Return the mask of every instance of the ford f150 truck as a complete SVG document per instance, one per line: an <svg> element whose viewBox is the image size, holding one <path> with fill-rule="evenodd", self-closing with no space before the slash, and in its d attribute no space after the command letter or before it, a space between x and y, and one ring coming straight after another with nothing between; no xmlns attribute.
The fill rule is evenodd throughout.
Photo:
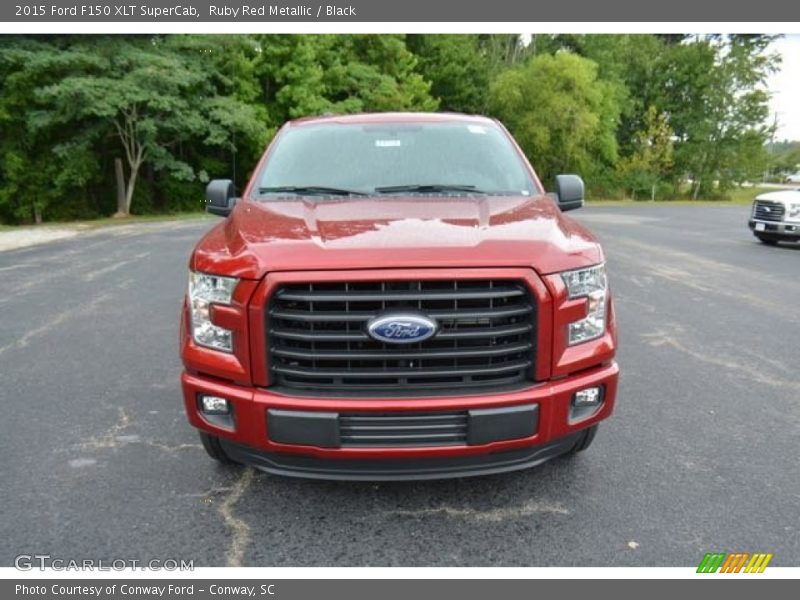
<svg viewBox="0 0 800 600"><path fill-rule="evenodd" d="M613 411L618 378L615 320L601 246L589 231L562 213L583 205L584 184L575 174L556 177L554 193L548 195L522 151L500 123L489 118L451 114L387 113L312 118L289 122L276 134L239 199L230 180L214 180L207 186L207 211L227 217L202 238L192 253L181 328L182 386L186 412L210 456L223 462L246 463L272 473L313 478L385 480L460 477L521 469L589 447L599 423Z"/></svg>
<svg viewBox="0 0 800 600"><path fill-rule="evenodd" d="M764 193L757 196L753 203L748 224L756 237L763 243L769 245L774 245L781 241L800 241L800 190L784 190Z"/></svg>

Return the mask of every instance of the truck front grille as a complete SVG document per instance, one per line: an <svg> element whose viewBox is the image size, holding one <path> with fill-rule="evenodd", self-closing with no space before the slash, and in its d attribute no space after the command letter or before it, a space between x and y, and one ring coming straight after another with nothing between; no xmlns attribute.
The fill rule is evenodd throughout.
<svg viewBox="0 0 800 600"><path fill-rule="evenodd" d="M774 221L779 222L783 220L785 210L785 206L781 203L763 200L756 200L753 209L753 218L764 221Z"/></svg>
<svg viewBox="0 0 800 600"><path fill-rule="evenodd" d="M429 412L427 413L388 413L342 414L339 418L341 447L375 447L463 445L467 443L468 416L466 412Z"/></svg>
<svg viewBox="0 0 800 600"><path fill-rule="evenodd" d="M339 392L360 395L377 394L399 396L433 393L460 393L467 389L488 389L504 386L522 385L531 378L534 365L536 306L524 282L513 280L451 280L286 284L275 291L269 303L267 319L268 358L272 385L311 393ZM414 310L436 320L439 326L438 334L422 342L400 345L374 340L367 333L367 323L378 314Z"/></svg>

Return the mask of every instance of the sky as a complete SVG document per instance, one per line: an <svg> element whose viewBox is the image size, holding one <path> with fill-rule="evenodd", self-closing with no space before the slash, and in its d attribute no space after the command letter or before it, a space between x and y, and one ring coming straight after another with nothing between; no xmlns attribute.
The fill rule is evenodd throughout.
<svg viewBox="0 0 800 600"><path fill-rule="evenodd" d="M778 130L775 138L777 142L786 139L800 141L800 35L792 34L784 37L773 43L774 49L782 55L782 62L780 71L772 75L768 82L768 88L772 95L770 105L772 114L771 119L777 114Z"/></svg>

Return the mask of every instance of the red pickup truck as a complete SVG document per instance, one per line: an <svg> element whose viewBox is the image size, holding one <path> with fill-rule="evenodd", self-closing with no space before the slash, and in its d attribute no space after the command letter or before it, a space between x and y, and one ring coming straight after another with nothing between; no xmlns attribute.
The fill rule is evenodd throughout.
<svg viewBox="0 0 800 600"><path fill-rule="evenodd" d="M562 213L583 205L584 183L575 174L556 177L554 193L548 195L520 148L501 124L489 118L452 114L390 113L310 118L289 122L276 134L239 199L230 180L214 180L207 186L207 211L227 217L202 238L191 255L189 283L181 324L182 387L186 412L211 457L221 461L250 464L271 473L313 478L383 480L458 477L523 469L589 447L599 423L613 412L618 375L614 310L607 282L602 249L592 234Z"/></svg>

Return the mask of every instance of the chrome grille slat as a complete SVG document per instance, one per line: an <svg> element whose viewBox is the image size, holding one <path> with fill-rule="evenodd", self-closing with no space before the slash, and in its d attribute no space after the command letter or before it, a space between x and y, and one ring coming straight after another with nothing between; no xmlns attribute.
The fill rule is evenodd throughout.
<svg viewBox="0 0 800 600"><path fill-rule="evenodd" d="M467 349L459 350L452 349L448 350L392 351L363 352L351 351L324 351L310 352L304 349L295 349L279 346L273 347L272 352L277 355L289 357L302 358L306 357L316 359L327 360L339 359L348 360L391 359L389 360L459 357L459 358L489 356L500 356L506 354L514 354L526 351L530 347L529 343L501 345L490 348Z"/></svg>
<svg viewBox="0 0 800 600"><path fill-rule="evenodd" d="M419 369L408 370L403 373L403 377L414 378L437 377L446 377L462 375L476 376L498 374L519 370L531 365L529 361L520 361L492 367L488 367L464 369ZM384 378L389 375L385 369L353 369L343 370L300 369L277 366L273 369L278 373L297 375L310 378L320 378L324 379L341 377L354 378Z"/></svg>
<svg viewBox="0 0 800 600"><path fill-rule="evenodd" d="M490 329L458 330L438 333L436 337L440 340L463 339L474 339L516 334L527 334L532 331L532 324L523 324L503 328L499 327ZM319 332L312 335L300 330L278 329L272 329L270 333L274 336L300 340L333 341L365 341L370 339L366 332L338 333Z"/></svg>
<svg viewBox="0 0 800 600"><path fill-rule="evenodd" d="M297 311L278 310L270 314L276 319L295 320L310 322L336 322L341 320L359 322L368 320L376 315L379 311ZM474 319L483 319L500 318L528 313L532 310L530 305L524 304L502 309L451 311L439 311L435 310L425 311L426 315L438 320L459 319L469 318Z"/></svg>
<svg viewBox="0 0 800 600"><path fill-rule="evenodd" d="M311 293L289 292L282 290L279 294L280 300L309 301L397 301L401 300L412 301L463 299L487 299L520 296L524 295L523 291L515 288L495 289L488 290L467 290L456 292L412 292L375 293L359 292L347 293L325 292Z"/></svg>

